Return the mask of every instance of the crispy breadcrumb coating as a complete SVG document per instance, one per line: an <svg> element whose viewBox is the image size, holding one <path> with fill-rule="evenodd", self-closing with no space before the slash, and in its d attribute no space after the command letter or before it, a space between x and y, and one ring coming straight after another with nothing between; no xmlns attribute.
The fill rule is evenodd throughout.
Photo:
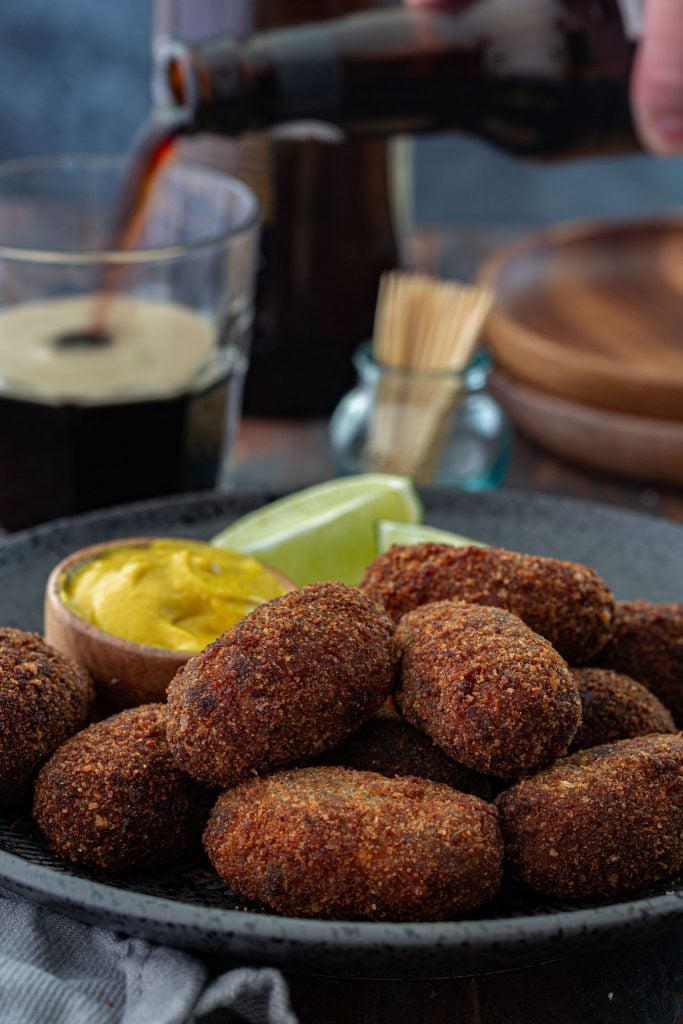
<svg viewBox="0 0 683 1024"><path fill-rule="evenodd" d="M566 751L580 723L581 706L576 684L566 664L550 644L507 610L444 600L418 608L401 619L395 636L403 653L400 681L395 697L403 717L426 733L454 759L477 771L511 779L546 764Z"/></svg>
<svg viewBox="0 0 683 1024"><path fill-rule="evenodd" d="M539 892L563 899L591 899L623 895L660 880L674 877L683 867L683 737L676 735L653 735L629 739L572 754L546 770L516 783L497 798L507 856L514 878Z"/></svg>
<svg viewBox="0 0 683 1024"><path fill-rule="evenodd" d="M203 839L215 869L228 884L250 898L260 900L284 914L336 919L363 918L374 920L411 921L449 919L474 908L493 896L500 885L503 852L494 808L480 799L416 777L389 779L378 774L333 767L316 767L279 773L257 780L250 780L223 794L213 810Z"/></svg>
<svg viewBox="0 0 683 1024"><path fill-rule="evenodd" d="M187 856L198 843L212 802L212 794L176 767L166 740L166 706L157 704L148 704L121 712L86 729L65 743L42 769L36 782L33 815L56 855L75 862L118 872L175 863Z"/></svg>
<svg viewBox="0 0 683 1024"><path fill-rule="evenodd" d="M627 676L608 669L592 668L572 669L582 702L582 722L570 748L570 752L585 749L618 740L656 733L672 733L677 731L671 714L657 698L644 686Z"/></svg>
<svg viewBox="0 0 683 1024"><path fill-rule="evenodd" d="M94 702L94 686L89 674L71 659L46 644L40 636L9 627L0 628L0 805L9 806L30 798L32 781L39 768L66 739L84 726L91 716Z"/></svg>
<svg viewBox="0 0 683 1024"><path fill-rule="evenodd" d="M671 712L677 725L683 727L683 604L656 604L644 601L618 601L615 607L614 631L612 639L591 661L595 665L612 669L626 674L640 682L653 692Z"/></svg>
<svg viewBox="0 0 683 1024"><path fill-rule="evenodd" d="M198 780L227 787L253 774L300 763L336 745L375 713L392 690L397 658L392 623L381 609L357 589L337 582L307 586L262 605L180 669L168 689L169 726L168 739L180 766Z"/></svg>
<svg viewBox="0 0 683 1024"><path fill-rule="evenodd" d="M457 790L487 799L491 797L491 783L489 779L453 760L430 737L416 729L396 713L392 716L384 712L366 722L340 745L322 756L320 763L341 766L363 771L371 771L389 777L411 775L447 785Z"/></svg>
<svg viewBox="0 0 683 1024"><path fill-rule="evenodd" d="M492 548L469 547L459 548L443 544L423 543L411 546L394 546L368 566L360 585L362 590L381 605L396 623L406 613L426 603L449 599L504 608L519 616L533 631L546 638L566 660L573 664L583 664L607 643L612 633L613 597L598 575L590 568L575 563Z"/></svg>

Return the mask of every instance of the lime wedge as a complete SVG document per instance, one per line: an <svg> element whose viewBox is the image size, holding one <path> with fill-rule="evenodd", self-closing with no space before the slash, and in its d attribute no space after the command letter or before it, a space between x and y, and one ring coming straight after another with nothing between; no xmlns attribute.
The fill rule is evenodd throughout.
<svg viewBox="0 0 683 1024"><path fill-rule="evenodd" d="M366 565L376 557L376 527L380 518L415 523L423 516L421 504L411 480L407 477L378 474L365 474L330 481L287 496L241 518L212 539L213 544L251 554L280 571L301 586L312 582L334 580L354 585L358 582Z"/></svg>
<svg viewBox="0 0 683 1024"><path fill-rule="evenodd" d="M461 535L426 525L408 522L390 521L383 519L377 525L377 542L378 554L387 551L393 544L409 545L427 542L441 543L456 546L489 546L483 543Z"/></svg>

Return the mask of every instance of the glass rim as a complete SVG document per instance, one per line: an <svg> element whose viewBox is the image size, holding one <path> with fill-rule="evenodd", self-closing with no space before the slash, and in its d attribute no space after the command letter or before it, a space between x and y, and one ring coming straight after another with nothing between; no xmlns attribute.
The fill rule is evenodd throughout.
<svg viewBox="0 0 683 1024"><path fill-rule="evenodd" d="M200 252L208 252L225 244L229 239L245 235L260 223L261 213L258 198L248 186L234 176L188 160L179 160L175 165L195 170L208 175L214 175L246 201L246 211L236 224L222 231L188 242L171 245L127 250L119 249L95 249L87 251L53 249L38 249L0 243L0 259L33 264L59 264L78 265L101 264L143 264L177 259ZM0 161L0 189L7 178L36 171L80 169L110 165L124 165L128 158L126 154L81 154L75 153L23 158Z"/></svg>

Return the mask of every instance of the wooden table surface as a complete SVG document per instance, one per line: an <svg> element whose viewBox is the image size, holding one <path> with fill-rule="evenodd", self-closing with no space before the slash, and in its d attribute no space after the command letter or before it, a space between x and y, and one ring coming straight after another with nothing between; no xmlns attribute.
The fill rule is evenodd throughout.
<svg viewBox="0 0 683 1024"><path fill-rule="evenodd" d="M245 417L234 451L232 468L226 484L238 491L260 491L266 485L274 491L294 490L335 476L335 469L329 448L327 420L294 420ZM592 474L563 462L517 435L514 442L512 457L504 483L505 487L567 495L662 516L683 522L683 489L654 488L629 481Z"/></svg>
<svg viewBox="0 0 683 1024"><path fill-rule="evenodd" d="M293 1007L301 1024L681 1024L683 1020L683 934L677 933L648 944L632 944L603 953L579 956L536 967L473 978L416 982L340 980L287 976Z"/></svg>
<svg viewBox="0 0 683 1024"><path fill-rule="evenodd" d="M609 951L574 957L548 965L475 978L428 981L367 981L288 976L294 1009L302 1024L683 1024L683 931L666 934L655 942L625 945ZM259 490L265 482L274 489L294 489L334 476L325 421L262 420L246 418L235 450L231 483L239 491ZM652 489L629 482L592 475L563 463L518 437L504 486L573 496L663 516L683 522L683 491Z"/></svg>

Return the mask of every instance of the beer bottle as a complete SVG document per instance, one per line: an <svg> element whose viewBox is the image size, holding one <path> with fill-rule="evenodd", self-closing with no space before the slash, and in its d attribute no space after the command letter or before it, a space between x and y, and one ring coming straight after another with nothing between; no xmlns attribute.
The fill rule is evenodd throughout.
<svg viewBox="0 0 683 1024"><path fill-rule="evenodd" d="M348 137L381 137L392 133L453 129L476 134L518 155L547 158L627 150L637 147L629 106L628 78L639 21L639 0L458 0L448 5L390 8L353 14L330 21L258 33L240 43L226 35L193 47L171 46L161 69L171 102L190 108L195 130L230 135L280 124L313 120L336 126Z"/></svg>

